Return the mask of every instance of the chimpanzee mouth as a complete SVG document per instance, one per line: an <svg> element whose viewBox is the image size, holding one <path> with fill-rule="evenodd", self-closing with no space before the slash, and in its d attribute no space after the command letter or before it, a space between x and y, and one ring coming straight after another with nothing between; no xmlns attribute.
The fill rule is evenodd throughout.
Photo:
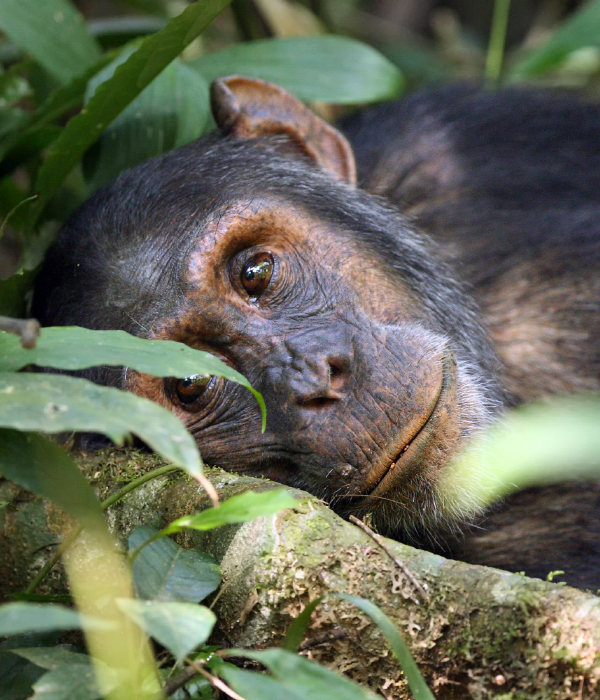
<svg viewBox="0 0 600 700"><path fill-rule="evenodd" d="M442 378L439 387L430 404L431 408L425 414L425 418L408 439L405 437L395 456L383 470L376 483L364 495L369 496L378 496L384 493L398 480L405 476L416 466L421 462L425 449L435 437L439 421L437 420L440 409L445 404L455 382L455 361L450 353L444 353L442 360Z"/></svg>

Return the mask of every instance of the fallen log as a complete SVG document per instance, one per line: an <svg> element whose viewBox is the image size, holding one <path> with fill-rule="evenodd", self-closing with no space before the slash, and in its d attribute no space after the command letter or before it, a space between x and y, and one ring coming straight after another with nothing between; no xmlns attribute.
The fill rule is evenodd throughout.
<svg viewBox="0 0 600 700"><path fill-rule="evenodd" d="M579 590L489 568L463 564L384 539L385 549L359 528L339 518L322 503L302 492L292 491L301 498L296 508L240 525L227 526L205 533L190 531L178 535L179 544L209 552L222 564L223 584L213 603L220 624L214 640L226 646L260 648L279 644L291 620L317 597L326 596L314 613L301 652L391 699L410 698L403 675L377 627L357 609L329 594L348 593L372 600L391 618L405 638L421 670L437 698L572 700L600 697L600 599ZM0 520L0 592L4 595L24 588L62 538L68 521L53 505L28 496L7 481L0 484L0 501L5 503ZM136 489L108 511L109 523L122 542L138 524L162 527L176 518L211 506L198 484L184 476L163 476ZM123 484L115 481L161 464L155 456L112 451L78 459L104 498ZM272 482L210 470L208 475L222 500L248 489L263 490L279 486ZM65 581L58 570L43 585L41 592L65 592ZM426 591L426 601L405 571L404 566Z"/></svg>

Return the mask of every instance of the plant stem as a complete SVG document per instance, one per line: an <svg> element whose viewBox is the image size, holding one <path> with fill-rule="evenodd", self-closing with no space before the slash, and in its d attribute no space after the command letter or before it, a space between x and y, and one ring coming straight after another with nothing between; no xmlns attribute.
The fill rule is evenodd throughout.
<svg viewBox="0 0 600 700"><path fill-rule="evenodd" d="M83 528L78 525L61 544L41 569L25 591L26 595L34 593L37 588L53 568L63 554L72 544L77 539ZM102 510L105 510L117 502L134 489L151 480L173 471L182 469L174 465L168 465L151 471L139 477L132 481L101 503Z"/></svg>
<svg viewBox="0 0 600 700"><path fill-rule="evenodd" d="M502 71L506 38L511 0L495 0L493 17L486 59L485 74L486 81L491 84L497 84L500 78Z"/></svg>

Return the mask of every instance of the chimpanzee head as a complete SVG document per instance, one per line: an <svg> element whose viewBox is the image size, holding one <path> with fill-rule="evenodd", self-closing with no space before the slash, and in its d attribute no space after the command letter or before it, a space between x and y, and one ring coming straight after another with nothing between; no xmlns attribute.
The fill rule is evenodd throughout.
<svg viewBox="0 0 600 700"><path fill-rule="evenodd" d="M332 503L341 512L374 513L378 524L388 530L429 524L454 513L435 488L441 471L465 438L488 422L499 397L494 378L495 362L471 303L436 256L433 244L415 231L387 202L356 189L354 157L345 138L281 89L256 80L229 78L213 85L213 109L220 132L125 172L115 181L97 192L66 224L50 252L36 288L33 313L46 325L78 325L95 329L122 329L143 337L172 339L212 353L245 375L263 395L267 406L267 430L261 434L259 409L251 394L236 384L217 378L160 379L125 370L89 370L91 379L129 389L177 413L195 437L206 462L229 470L265 476L306 490Z"/></svg>

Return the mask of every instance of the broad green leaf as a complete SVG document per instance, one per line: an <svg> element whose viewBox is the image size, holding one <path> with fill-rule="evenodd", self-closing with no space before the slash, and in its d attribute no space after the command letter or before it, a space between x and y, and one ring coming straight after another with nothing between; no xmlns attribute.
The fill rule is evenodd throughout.
<svg viewBox="0 0 600 700"><path fill-rule="evenodd" d="M209 113L209 96L208 85L201 75L175 59L112 123L85 157L84 166L89 186L93 190L113 179L123 170L151 158L188 143L197 138L203 133ZM90 82L89 94L93 94L98 85L111 77L116 67L113 63ZM119 57L117 65L128 59Z"/></svg>
<svg viewBox="0 0 600 700"><path fill-rule="evenodd" d="M141 397L109 387L99 386L83 379L60 375L21 373L0 373L0 425L24 431L35 430L50 433L69 431L94 432L106 434L117 444L122 444L130 432L134 433L154 450L173 463L183 467L191 474L200 474L203 467L195 442L178 418L161 406Z"/></svg>
<svg viewBox="0 0 600 700"><path fill-rule="evenodd" d="M336 36L318 36L275 39L239 44L192 61L189 65L200 72L210 82L219 77L235 74L262 79L279 85L303 100L316 100L330 103L351 104L381 100L391 98L399 94L403 85L403 79L398 69L375 49L352 39Z"/></svg>
<svg viewBox="0 0 600 700"><path fill-rule="evenodd" d="M185 516L174 521L161 532L161 536L177 532L187 528L203 531L229 524L246 522L262 516L272 515L286 508L295 508L299 502L287 490L277 489L258 493L249 491L230 498L217 507L209 508L195 515Z"/></svg>
<svg viewBox="0 0 600 700"><path fill-rule="evenodd" d="M488 431L482 438L471 443L455 459L451 468L447 470L440 486L445 496L459 507L468 510L485 506L502 496L530 486L574 479L597 478L600 474L600 398L588 397L554 399L552 403L532 404L515 410L503 417L502 422Z"/></svg>
<svg viewBox="0 0 600 700"><path fill-rule="evenodd" d="M76 108L82 104L88 80L113 59L115 54L111 52L102 57L93 65L56 90L42 103L38 109L26 118L20 130L13 136L0 143L0 159L8 158L14 162L17 153L26 148L31 137L37 130L62 116L67 112ZM6 173L9 165L3 163L0 174Z"/></svg>
<svg viewBox="0 0 600 700"><path fill-rule="evenodd" d="M280 645L282 649L293 653L297 653L309 625L312 614L317 606L322 602L323 595L310 602L294 620L290 623L283 641Z"/></svg>
<svg viewBox="0 0 600 700"><path fill-rule="evenodd" d="M68 81L80 72L94 63L100 56L99 47L87 31L82 17L72 4L66 0L1 0L0 5L0 27L8 37L37 61L50 73L63 83Z"/></svg>
<svg viewBox="0 0 600 700"><path fill-rule="evenodd" d="M4 700L25 700L31 696L33 683L46 671L20 657L7 652L18 646L29 647L56 643L60 631L38 635L30 634L11 637L0 643L0 697Z"/></svg>
<svg viewBox="0 0 600 700"><path fill-rule="evenodd" d="M509 80L520 80L541 74L558 66L570 53L583 48L600 46L600 0L593 0L584 5L559 27L543 45L530 53L513 68L509 75Z"/></svg>
<svg viewBox="0 0 600 700"><path fill-rule="evenodd" d="M219 675L224 678L231 687L239 694L243 693L244 700L307 700L302 686L292 687L271 677L258 672L243 670L231 664L221 663L219 667ZM336 685L331 684L331 694L327 696L327 700L337 699ZM357 696L364 700L365 696Z"/></svg>
<svg viewBox="0 0 600 700"><path fill-rule="evenodd" d="M45 161L39 171L34 190L41 195L32 212L32 223L36 220L51 196L88 148L93 144L104 130L167 65L182 52L185 47L197 37L232 0L211 0L211 2L198 1L189 6L178 16L172 19L163 30L144 39L138 48L125 63L119 66L111 79L101 84L82 112L70 120L62 134L53 144Z"/></svg>
<svg viewBox="0 0 600 700"><path fill-rule="evenodd" d="M292 700L333 700L376 700L374 694L326 668L297 655L278 649L270 649L262 651L238 650L228 650L228 655L245 657L257 660L268 668L279 683L286 689L288 694L278 696ZM253 694L250 696L247 691L238 684L238 675L233 673L227 663L220 671L228 682L240 693L244 692L245 700L259 700L260 696L257 692L262 686L252 683ZM245 675L242 682L247 683L253 682ZM276 695L263 697L279 697ZM269 689L266 685L262 689Z"/></svg>
<svg viewBox="0 0 600 700"><path fill-rule="evenodd" d="M174 601L193 603L198 603L218 588L221 580L220 568L211 555L180 547L172 540L165 537L153 542L143 549L133 562L132 569L134 584L138 597L149 600ZM129 539L130 551L139 548L148 540L158 533L156 529L146 526L135 528Z"/></svg>
<svg viewBox="0 0 600 700"><path fill-rule="evenodd" d="M339 594L335 597L348 601L368 615L379 628L387 640L399 662L415 700L435 700L434 696L424 680L403 638L389 618L375 605L369 601L359 597L345 594Z"/></svg>
<svg viewBox="0 0 600 700"><path fill-rule="evenodd" d="M91 661L88 655L71 651L60 647L30 647L28 648L19 648L11 649L11 653L15 654L47 670L53 670L65 665L90 665Z"/></svg>
<svg viewBox="0 0 600 700"><path fill-rule="evenodd" d="M99 687L94 669L90 662L86 665L79 663L72 665L65 665L44 674L33 684L34 694L30 700L97 700L105 696ZM105 680L105 686L104 690L108 690Z"/></svg>
<svg viewBox="0 0 600 700"><path fill-rule="evenodd" d="M101 620L81 615L73 610L59 606L20 602L0 605L0 636L9 636L37 632L42 632L54 630L60 630L77 629L83 626L90 629L105 630L111 629L111 625Z"/></svg>
<svg viewBox="0 0 600 700"><path fill-rule="evenodd" d="M142 601L130 599L122 599L118 601L119 607L134 621L151 636L168 649L180 664L189 653L208 639L216 621L216 617L213 612L206 607L189 603L175 602Z"/></svg>
<svg viewBox="0 0 600 700"><path fill-rule="evenodd" d="M5 110L14 105L15 103L31 94L31 87L25 78L22 76L23 68L22 64L17 64L5 72L0 75L0 111Z"/></svg>
<svg viewBox="0 0 600 700"><path fill-rule="evenodd" d="M7 333L0 333L0 371L15 371L31 364L68 370L76 370L98 365L125 366L140 372L162 377L183 377L195 374L209 374L223 377L240 384L252 392L261 407L264 429L266 410L262 396L255 390L243 376L210 353L196 350L175 341L141 339L121 331L97 331L76 327L52 327L42 329L36 348L27 350L22 348L17 337Z"/></svg>
<svg viewBox="0 0 600 700"><path fill-rule="evenodd" d="M99 502L89 484L74 462L58 445L39 435L35 434L0 428L0 474L40 497L50 500L74 517L83 525L93 529L104 528L104 516ZM0 393L0 401L5 396Z"/></svg>

